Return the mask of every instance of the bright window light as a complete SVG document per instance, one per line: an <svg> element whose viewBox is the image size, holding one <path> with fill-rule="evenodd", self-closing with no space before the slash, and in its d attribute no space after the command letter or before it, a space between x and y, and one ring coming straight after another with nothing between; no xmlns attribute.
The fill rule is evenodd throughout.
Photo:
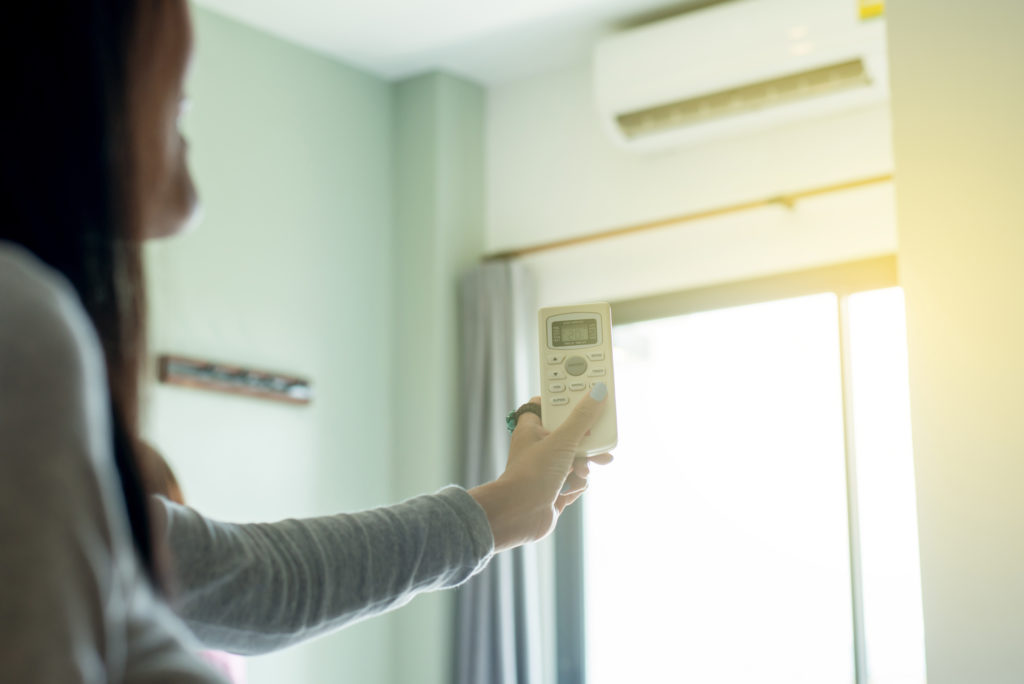
<svg viewBox="0 0 1024 684"><path fill-rule="evenodd" d="M838 297L826 294L617 326L614 331L619 441L616 463L593 473L584 511L587 684L619 684L626 681L786 684L850 684L855 681L854 624L860 620L865 634L860 681L867 684L924 684L924 646L910 431L902 290L894 288L851 295L847 300L847 384L857 478L859 553L856 568L863 599L863 616L854 613Z"/></svg>
<svg viewBox="0 0 1024 684"><path fill-rule="evenodd" d="M923 684L925 680L924 640L911 435L904 302L900 287L855 294L849 298L850 354L858 488L861 559L868 680L869 684Z"/></svg>
<svg viewBox="0 0 1024 684"><path fill-rule="evenodd" d="M587 684L620 684L627 681L724 683L847 684L853 681L853 641L843 419L836 296L827 294L621 326L615 329L615 372L620 441L615 464L593 475L585 507Z"/></svg>

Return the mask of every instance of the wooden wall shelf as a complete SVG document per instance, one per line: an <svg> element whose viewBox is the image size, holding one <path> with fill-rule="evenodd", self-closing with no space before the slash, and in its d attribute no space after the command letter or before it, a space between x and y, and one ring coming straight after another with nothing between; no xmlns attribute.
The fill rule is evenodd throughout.
<svg viewBox="0 0 1024 684"><path fill-rule="evenodd" d="M193 359L172 355L159 355L158 360L158 376L161 383L190 387L272 400L293 404L309 404L312 400L311 381L302 378L232 365Z"/></svg>

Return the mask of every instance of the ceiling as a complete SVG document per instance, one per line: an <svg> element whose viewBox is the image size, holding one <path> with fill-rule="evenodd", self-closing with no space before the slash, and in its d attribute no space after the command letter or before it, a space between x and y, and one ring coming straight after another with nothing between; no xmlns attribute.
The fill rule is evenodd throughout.
<svg viewBox="0 0 1024 684"><path fill-rule="evenodd" d="M587 60L595 40L608 32L706 4L706 0L289 0L195 0L198 5L392 80L432 70L443 70L489 85Z"/></svg>

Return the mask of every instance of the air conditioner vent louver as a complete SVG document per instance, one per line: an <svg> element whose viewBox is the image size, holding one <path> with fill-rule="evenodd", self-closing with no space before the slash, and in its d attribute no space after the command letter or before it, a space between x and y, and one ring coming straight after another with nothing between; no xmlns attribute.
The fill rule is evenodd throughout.
<svg viewBox="0 0 1024 684"><path fill-rule="evenodd" d="M616 120L625 138L632 140L670 130L749 113L776 106L871 85L871 79L862 59L855 59L802 72L652 107L619 115Z"/></svg>

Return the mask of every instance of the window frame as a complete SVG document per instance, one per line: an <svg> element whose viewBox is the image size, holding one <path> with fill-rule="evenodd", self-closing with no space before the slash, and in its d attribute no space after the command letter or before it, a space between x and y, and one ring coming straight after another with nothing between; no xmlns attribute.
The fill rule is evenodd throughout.
<svg viewBox="0 0 1024 684"><path fill-rule="evenodd" d="M625 324L825 293L835 293L838 302L836 314L839 334L851 588L851 608L854 643L854 671L856 684L868 684L865 640L856 453L851 380L849 297L856 293L898 286L898 261L894 254L834 265L689 290L612 302L613 324ZM586 684L584 511L586 496L563 513L554 536L556 614L557 684Z"/></svg>

